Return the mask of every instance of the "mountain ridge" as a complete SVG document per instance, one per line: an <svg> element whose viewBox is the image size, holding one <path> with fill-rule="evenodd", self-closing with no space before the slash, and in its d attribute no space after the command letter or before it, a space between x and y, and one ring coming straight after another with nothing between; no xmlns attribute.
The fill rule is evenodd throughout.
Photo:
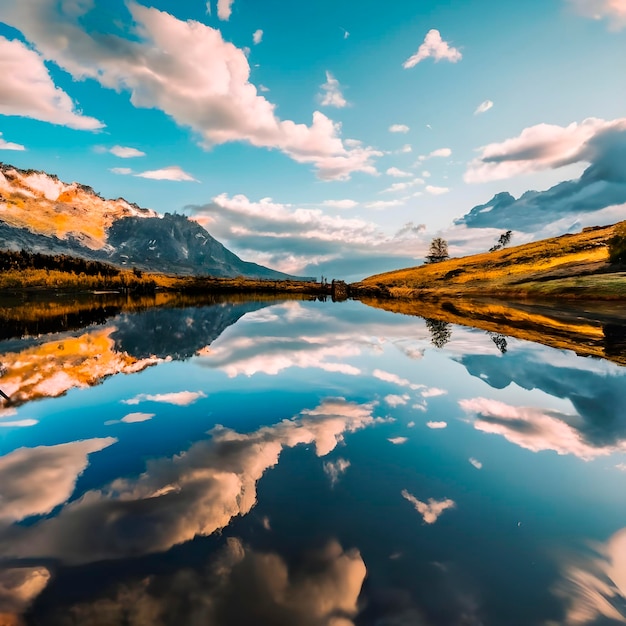
<svg viewBox="0 0 626 626"><path fill-rule="evenodd" d="M113 264L119 267L135 267L142 270L167 274L224 277L238 277L274 280L291 280L299 278L250 262L244 261L216 240L199 224L183 215L168 213L162 215L121 198L106 199L89 186L77 182L67 183L60 180L58 176L34 169L22 169L0 162L0 249L69 255Z"/></svg>

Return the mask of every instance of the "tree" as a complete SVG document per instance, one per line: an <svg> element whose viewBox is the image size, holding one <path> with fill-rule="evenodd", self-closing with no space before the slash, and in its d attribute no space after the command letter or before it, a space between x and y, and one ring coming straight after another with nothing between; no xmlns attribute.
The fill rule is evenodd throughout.
<svg viewBox="0 0 626 626"><path fill-rule="evenodd" d="M512 237L512 231L508 230L500 235L499 239L497 244L493 246L488 250L491 252L496 251L502 249L507 246L510 242Z"/></svg>
<svg viewBox="0 0 626 626"><path fill-rule="evenodd" d="M443 261L450 258L448 251L448 245L447 241L442 238L438 237L432 240L429 249L429 253L426 257L426 263L434 263L438 262Z"/></svg>

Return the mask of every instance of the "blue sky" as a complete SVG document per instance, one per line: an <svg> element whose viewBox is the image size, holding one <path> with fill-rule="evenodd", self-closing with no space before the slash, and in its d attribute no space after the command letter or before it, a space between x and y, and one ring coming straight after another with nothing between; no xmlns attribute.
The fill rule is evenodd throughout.
<svg viewBox="0 0 626 626"><path fill-rule="evenodd" d="M0 90L0 160L22 167L41 169L91 186L106 197L121 197L161 212L184 212L197 218L213 235L243 257L294 273L355 276L420 262L433 235L446 236L455 255L489 248L503 228L514 230L514 243L626 217L626 172L596 165L616 162L626 147L626 87L621 66L626 55L626 0L556 0L506 4L494 0L401 2L329 1L302 4L283 1L222 0L138 3L114 0L6 1L0 6L0 68L5 78ZM554 194L539 194L497 210L487 206L480 221L454 222L501 191L518 197L529 189L544 191L565 180L577 181L587 168L593 169L555 203ZM530 210L538 219L518 220Z"/></svg>

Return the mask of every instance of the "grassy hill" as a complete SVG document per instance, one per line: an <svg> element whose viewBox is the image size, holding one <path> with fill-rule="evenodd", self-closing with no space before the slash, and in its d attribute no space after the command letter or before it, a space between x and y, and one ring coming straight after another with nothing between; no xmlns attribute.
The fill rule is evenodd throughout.
<svg viewBox="0 0 626 626"><path fill-rule="evenodd" d="M614 251L610 258L615 259L616 242L623 244L626 239L626 221L610 226L586 228L580 234L567 235L485 253L375 275L350 286L350 292L353 297L404 298L436 298L444 296L494 296L515 298L545 299L556 298L615 300L626 299L626 264L610 260L609 248Z"/></svg>

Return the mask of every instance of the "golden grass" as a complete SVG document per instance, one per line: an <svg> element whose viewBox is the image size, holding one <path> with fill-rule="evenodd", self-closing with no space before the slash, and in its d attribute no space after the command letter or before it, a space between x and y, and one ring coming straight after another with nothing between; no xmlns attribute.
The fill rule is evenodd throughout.
<svg viewBox="0 0 626 626"><path fill-rule="evenodd" d="M581 233L553 238L496 251L375 275L351 286L351 294L356 295L378 292L389 297L407 298L452 295L488 294L512 297L546 297L563 296L569 298L626 298L626 273L612 271L608 258L608 242L618 225L585 230Z"/></svg>
<svg viewBox="0 0 626 626"><path fill-rule="evenodd" d="M409 300L363 298L362 302L367 305L401 314L434 319L459 325L469 326L489 332L542 344L559 349L571 350L580 355L605 358L626 366L626 350L613 349L605 333L608 324L626 325L626 313L621 308L595 307L591 310L572 301L566 307L560 308L544 305L532 305L520 303L503 303L499 301L469 299L456 297L452 300Z"/></svg>

